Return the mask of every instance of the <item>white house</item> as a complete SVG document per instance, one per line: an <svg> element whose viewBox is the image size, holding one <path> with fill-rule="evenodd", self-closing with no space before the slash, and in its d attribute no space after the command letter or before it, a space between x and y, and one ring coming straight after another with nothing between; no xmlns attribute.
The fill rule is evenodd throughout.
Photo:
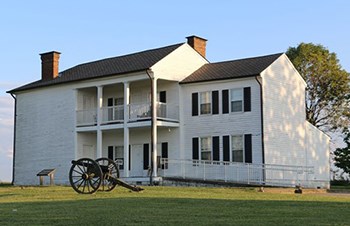
<svg viewBox="0 0 350 226"><path fill-rule="evenodd" d="M292 186L299 184L306 187L329 187L329 138L305 120L305 90L306 84L284 53L237 60L213 63L208 62L205 57L206 40L196 36L189 36L187 42L112 58L104 59L75 66L59 73L58 68L60 52L41 53L42 65L42 76L40 80L9 91L15 100L15 104L14 181L16 185L38 184L37 172L46 168L56 168L55 183L68 184L68 173L72 159L107 157L118 161L122 178L129 181L144 182L149 180L149 172L154 181L173 180L188 180L265 185Z"/></svg>

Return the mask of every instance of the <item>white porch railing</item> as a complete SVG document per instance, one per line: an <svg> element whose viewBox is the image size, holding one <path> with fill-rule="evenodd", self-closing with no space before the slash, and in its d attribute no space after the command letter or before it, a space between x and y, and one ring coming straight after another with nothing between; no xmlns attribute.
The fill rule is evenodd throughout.
<svg viewBox="0 0 350 226"><path fill-rule="evenodd" d="M143 103L139 104L128 104L129 118L130 121L147 120L151 119L151 107L150 103ZM101 110L102 116L101 123L116 123L124 121L124 106L113 106L109 107L102 107ZM165 120L178 121L179 119L179 111L178 107L165 103L157 102L156 108L157 110L157 118ZM76 111L77 125L78 126L95 125L97 122L97 109L85 109Z"/></svg>
<svg viewBox="0 0 350 226"><path fill-rule="evenodd" d="M189 160L177 160L161 159L161 168L159 174L164 177L171 177L187 179L191 179L215 181L220 181L237 183L258 185L281 186L290 187L298 185L302 185L304 187L316 187L315 183L318 184L322 182L313 181L313 166L307 166L278 165L262 164L238 163L231 162L215 161Z"/></svg>
<svg viewBox="0 0 350 226"><path fill-rule="evenodd" d="M110 123L119 122L123 122L124 118L124 106L112 106L110 107L103 107L102 110L102 123Z"/></svg>
<svg viewBox="0 0 350 226"><path fill-rule="evenodd" d="M76 113L76 120L77 126L92 125L93 125L97 123L97 109L85 109L83 110L77 110Z"/></svg>
<svg viewBox="0 0 350 226"><path fill-rule="evenodd" d="M146 119L150 119L151 117L151 104L149 103L143 103L139 104L130 104L128 105L129 109L129 119L133 121L138 120ZM179 119L179 111L177 106L177 108L174 106L170 104L158 102L156 104L157 114L157 118L160 119L173 120L178 121Z"/></svg>
<svg viewBox="0 0 350 226"><path fill-rule="evenodd" d="M150 103L142 103L138 104L130 104L128 105L129 111L129 120L133 120L150 119L151 117L151 107Z"/></svg>

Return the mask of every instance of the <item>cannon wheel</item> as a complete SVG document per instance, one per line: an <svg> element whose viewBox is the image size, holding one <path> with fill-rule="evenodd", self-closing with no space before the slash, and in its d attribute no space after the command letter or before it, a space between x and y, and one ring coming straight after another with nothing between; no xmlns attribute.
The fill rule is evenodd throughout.
<svg viewBox="0 0 350 226"><path fill-rule="evenodd" d="M103 181L102 179L100 190L105 191L109 191L113 190L116 186L117 184L115 179L119 178L119 170L117 164L112 160L108 158L100 158L96 159L97 164L101 167L103 176L102 174Z"/></svg>
<svg viewBox="0 0 350 226"><path fill-rule="evenodd" d="M69 172L69 180L72 187L76 192L83 194L91 194L96 192L100 186L101 185L102 171L100 167L97 163L97 162L91 159L87 158L82 158L78 160L73 162Z"/></svg>

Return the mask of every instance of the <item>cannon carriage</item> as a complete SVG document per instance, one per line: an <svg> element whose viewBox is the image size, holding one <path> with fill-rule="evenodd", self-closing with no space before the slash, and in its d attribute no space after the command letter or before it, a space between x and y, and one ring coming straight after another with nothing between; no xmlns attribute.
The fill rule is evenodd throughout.
<svg viewBox="0 0 350 226"><path fill-rule="evenodd" d="M117 164L113 160L106 158L99 158L95 160L88 158L83 158L72 161L72 165L69 172L69 181L72 187L77 193L84 194L92 194L99 190L102 191L111 191L118 185L137 192L144 190L143 188L137 186L131 185L119 179L119 169Z"/></svg>

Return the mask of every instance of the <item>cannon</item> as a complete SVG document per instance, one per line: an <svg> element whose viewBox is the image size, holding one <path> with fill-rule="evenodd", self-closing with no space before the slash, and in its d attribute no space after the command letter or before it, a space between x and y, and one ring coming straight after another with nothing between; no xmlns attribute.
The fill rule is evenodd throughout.
<svg viewBox="0 0 350 226"><path fill-rule="evenodd" d="M99 158L95 160L88 158L83 158L76 160L72 160L72 165L69 172L69 181L72 187L77 193L84 194L92 194L99 190L102 191L111 191L118 185L137 192L144 190L143 188L137 186L131 185L119 179L119 169L117 164L112 160L108 158Z"/></svg>

